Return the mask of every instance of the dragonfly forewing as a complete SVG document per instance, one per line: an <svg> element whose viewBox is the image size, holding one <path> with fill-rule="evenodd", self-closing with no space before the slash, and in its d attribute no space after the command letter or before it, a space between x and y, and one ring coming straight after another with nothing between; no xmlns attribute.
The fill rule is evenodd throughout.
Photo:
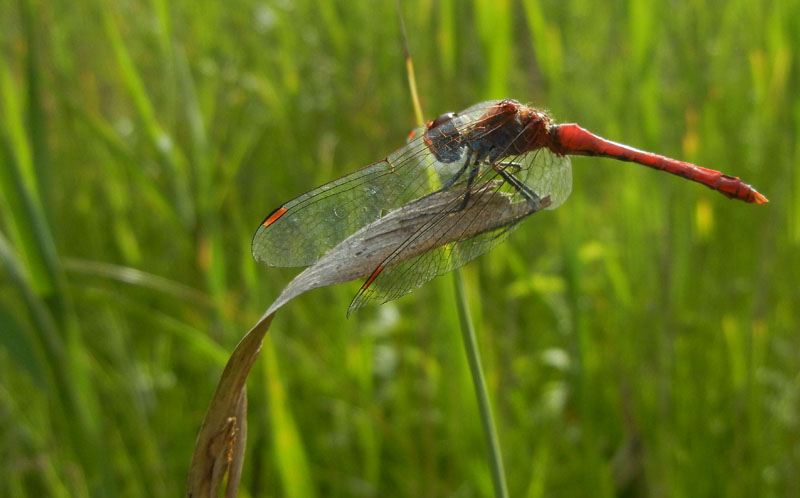
<svg viewBox="0 0 800 498"><path fill-rule="evenodd" d="M312 190L283 205L267 217L255 233L252 244L253 258L272 266L307 266L314 263L328 250L362 227L374 221L384 214L422 196L436 191L441 184L441 179L456 167L451 164L442 164L429 152L420 137L391 154L385 159Z"/></svg>

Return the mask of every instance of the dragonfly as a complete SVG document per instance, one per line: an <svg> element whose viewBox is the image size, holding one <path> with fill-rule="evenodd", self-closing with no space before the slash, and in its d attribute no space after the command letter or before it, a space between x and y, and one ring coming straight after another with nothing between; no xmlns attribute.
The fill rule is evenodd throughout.
<svg viewBox="0 0 800 498"><path fill-rule="evenodd" d="M437 208L373 269L351 302L348 315L369 302L387 302L410 292L436 277L468 263L505 240L523 219L541 210L558 208L571 193L572 176L569 156L598 156L636 163L702 184L730 198L756 204L766 204L768 199L737 177L607 140L575 124L557 124L547 113L511 99L481 102L460 112L445 113L409 134L406 144L383 159L311 190L278 207L266 217L255 232L252 243L252 257L270 266L299 267L312 265L327 252L360 230L390 213L429 196L447 194L447 202L429 202ZM497 225L483 218L498 215L493 209L499 199L515 207L514 216L507 216ZM425 250L420 255L410 249L424 240Z"/></svg>

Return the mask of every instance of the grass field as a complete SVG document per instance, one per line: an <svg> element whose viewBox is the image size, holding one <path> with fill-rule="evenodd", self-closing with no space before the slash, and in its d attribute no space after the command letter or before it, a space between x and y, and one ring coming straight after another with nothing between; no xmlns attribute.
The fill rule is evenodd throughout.
<svg viewBox="0 0 800 498"><path fill-rule="evenodd" d="M408 0L403 10L426 118L492 98L511 97L548 110L559 122L575 122L608 138L740 176L771 199L765 207L735 202L694 183L631 164L588 158L573 159L573 195L561 208L532 216L504 244L463 270L502 446L510 496L798 497L800 493L800 2L795 0L710 2L441 0ZM0 457L0 496L180 496L200 424L228 354L296 271L258 266L250 257L250 236L275 206L321 183L383 157L401 144L415 123L394 1L81 1L8 0L0 3ZM452 280L448 275L395 302L344 317L359 282L313 291L279 311L250 378L248 446L240 495L292 497L493 496L487 453L458 324Z"/></svg>

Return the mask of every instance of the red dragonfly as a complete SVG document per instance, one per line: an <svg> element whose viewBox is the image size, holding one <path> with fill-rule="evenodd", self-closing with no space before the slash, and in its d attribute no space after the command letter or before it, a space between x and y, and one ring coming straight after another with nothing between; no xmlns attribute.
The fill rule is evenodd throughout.
<svg viewBox="0 0 800 498"><path fill-rule="evenodd" d="M730 198L757 204L768 203L767 198L736 177L606 140L574 124L557 124L545 113L511 99L479 103L459 113L447 113L411 132L407 144L384 159L314 189L280 206L265 219L255 233L252 244L253 257L271 266L293 267L311 265L329 250L362 228L388 213L427 195L446 192L458 194L451 202L411 235L376 267L353 299L347 315L371 300L385 302L400 297L436 277L463 265L501 243L525 217L542 209L554 209L565 201L571 190L571 172L569 155L599 156L637 163L700 183ZM505 221L504 225L478 234L470 226L476 223L476 216L492 216L493 212L467 208L487 196L503 195L516 203L524 203L520 215ZM443 243L404 261L402 253L422 237L430 244L431 237Z"/></svg>

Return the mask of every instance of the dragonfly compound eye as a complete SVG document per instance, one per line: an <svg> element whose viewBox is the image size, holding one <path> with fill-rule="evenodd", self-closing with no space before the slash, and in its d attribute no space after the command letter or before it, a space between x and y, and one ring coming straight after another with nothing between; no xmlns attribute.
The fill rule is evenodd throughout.
<svg viewBox="0 0 800 498"><path fill-rule="evenodd" d="M438 127L442 125L451 121L456 115L452 112L448 112L440 115L434 120L427 124L427 128L430 130Z"/></svg>

